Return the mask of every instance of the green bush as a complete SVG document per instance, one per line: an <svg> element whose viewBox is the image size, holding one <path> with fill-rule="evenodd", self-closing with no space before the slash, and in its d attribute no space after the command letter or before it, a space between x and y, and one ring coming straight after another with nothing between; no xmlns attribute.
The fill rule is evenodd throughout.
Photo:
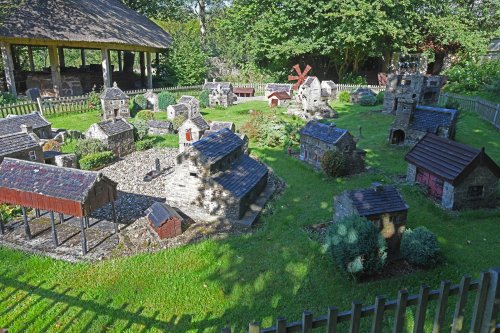
<svg viewBox="0 0 500 333"><path fill-rule="evenodd" d="M449 98L444 106L445 108L458 110L460 107L460 103L456 100L450 99Z"/></svg>
<svg viewBox="0 0 500 333"><path fill-rule="evenodd" d="M321 159L321 166L324 172L329 176L333 177L337 177L346 175L348 171L347 168L347 163L345 155L343 153L331 150L327 150L323 155Z"/></svg>
<svg viewBox="0 0 500 333"><path fill-rule="evenodd" d="M101 113L102 109L100 97L101 92L97 90L96 91L96 86L94 85L91 92L89 93L87 101L87 108L92 112L96 112Z"/></svg>
<svg viewBox="0 0 500 333"><path fill-rule="evenodd" d="M500 77L500 60L491 60L493 61L475 62L470 62L468 61L456 64L442 73L447 76L447 83L443 89L446 91L457 93L466 93L478 91L490 91L495 90L495 86L499 89L494 92L500 93L500 85L496 86L495 83Z"/></svg>
<svg viewBox="0 0 500 333"><path fill-rule="evenodd" d="M158 109L161 110L165 110L171 105L176 104L176 100L175 95L169 92L162 92L158 94Z"/></svg>
<svg viewBox="0 0 500 333"><path fill-rule="evenodd" d="M93 170L101 168L109 164L114 161L115 157L112 151L105 151L104 152L100 152L87 155L81 158L79 162L81 169L86 170Z"/></svg>
<svg viewBox="0 0 500 333"><path fill-rule="evenodd" d="M412 265L424 267L433 267L439 262L440 256L440 251L437 238L431 231L424 227L417 227L415 230L407 229L403 234L400 248L402 256Z"/></svg>
<svg viewBox="0 0 500 333"><path fill-rule="evenodd" d="M387 256L385 240L375 225L363 217L354 215L345 218L332 224L328 231L326 238L327 247L335 265L344 271L351 274L355 277L374 274L380 271L383 267Z"/></svg>
<svg viewBox="0 0 500 333"><path fill-rule="evenodd" d="M8 92L0 92L0 106L15 103L16 101L16 97L10 93Z"/></svg>
<svg viewBox="0 0 500 333"><path fill-rule="evenodd" d="M282 146L290 146L298 143L300 138L299 134L299 130L303 125L299 120L289 119L285 120L279 117L275 110L272 114L265 114L260 111L254 111L251 115L249 120L242 126L241 131L247 135L249 139L251 139L261 146L275 147Z"/></svg>
<svg viewBox="0 0 500 333"><path fill-rule="evenodd" d="M144 120L137 120L132 124L134 128L134 137L136 141L138 141L142 140L148 135L149 127L146 121Z"/></svg>
<svg viewBox="0 0 500 333"><path fill-rule="evenodd" d="M385 95L384 91L381 91L377 94L376 99L376 104L382 104L384 103L384 99Z"/></svg>
<svg viewBox="0 0 500 333"><path fill-rule="evenodd" d="M367 85L367 82L365 77L358 75L356 75L352 73L349 73L345 75L339 83L343 84L360 85Z"/></svg>
<svg viewBox="0 0 500 333"><path fill-rule="evenodd" d="M150 110L142 110L137 113L135 118L141 120L146 120L144 121L150 120L154 120L154 112Z"/></svg>
<svg viewBox="0 0 500 333"><path fill-rule="evenodd" d="M172 124L174 131L177 131L182 124L187 120L187 118L186 116L181 114L173 118L172 123Z"/></svg>
<svg viewBox="0 0 500 333"><path fill-rule="evenodd" d="M0 220L4 223L6 223L15 218L19 217L22 213L21 208L20 206L16 206L5 204L0 204Z"/></svg>
<svg viewBox="0 0 500 333"><path fill-rule="evenodd" d="M338 98L339 102L344 103L349 103L350 101L350 95L348 91L342 91L338 96Z"/></svg>
<svg viewBox="0 0 500 333"><path fill-rule="evenodd" d="M145 139L135 142L135 146L136 150L141 151L150 149L154 147L155 141L153 138L145 138Z"/></svg>
<svg viewBox="0 0 500 333"><path fill-rule="evenodd" d="M147 109L148 105L148 102L145 96L143 95L137 95L134 97L134 101L135 103L141 111L142 110Z"/></svg>
<svg viewBox="0 0 500 333"><path fill-rule="evenodd" d="M201 107L205 108L209 106L209 92L205 90L201 92L199 96L200 104Z"/></svg>
<svg viewBox="0 0 500 333"><path fill-rule="evenodd" d="M75 148L74 147L75 154L79 157L87 155L106 151L108 149L107 148L100 140L96 139L84 139L76 141Z"/></svg>
<svg viewBox="0 0 500 333"><path fill-rule="evenodd" d="M375 105L377 101L377 97L373 95L369 94L362 94L359 99L359 104L363 106L371 106Z"/></svg>

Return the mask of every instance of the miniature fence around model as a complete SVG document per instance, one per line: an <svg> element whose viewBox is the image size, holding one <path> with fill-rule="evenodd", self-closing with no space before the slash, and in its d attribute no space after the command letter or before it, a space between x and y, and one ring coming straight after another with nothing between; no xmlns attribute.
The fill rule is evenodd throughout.
<svg viewBox="0 0 500 333"><path fill-rule="evenodd" d="M457 103L460 109L466 111L475 112L482 118L486 120L492 124L498 129L500 129L500 103L496 104L492 102L487 101L478 97L470 96L465 96L449 93L441 93L439 100L439 105L445 105L450 102Z"/></svg>
<svg viewBox="0 0 500 333"><path fill-rule="evenodd" d="M415 307L413 319L413 333L433 332L431 333L447 332L496 333L500 332L500 267L482 272L479 281L472 281L470 276L464 276L459 285L453 285L448 281L443 281L438 290L432 290L427 286L422 286L418 295L409 295L406 290L399 291L397 300L387 300L381 296L377 296L373 305L365 307L359 302L353 302L350 310L341 312L335 307L330 307L327 314L314 318L312 313L308 311L303 312L301 321L289 322L284 318L278 318L274 327L262 328L259 322L249 323L248 333L281 333L300 332L304 333L321 332L333 333L342 331L351 333L366 332L376 333L390 331L394 333L400 333L409 331L407 324L407 311L411 307ZM388 326L387 313L392 312L392 325ZM474 297L471 292L475 292L475 300L472 306L467 306L467 302ZM456 300L453 310L450 296L456 296ZM221 333L231 333L231 328L223 328ZM434 318L428 318L427 314L434 309ZM452 317L446 315L453 311Z"/></svg>

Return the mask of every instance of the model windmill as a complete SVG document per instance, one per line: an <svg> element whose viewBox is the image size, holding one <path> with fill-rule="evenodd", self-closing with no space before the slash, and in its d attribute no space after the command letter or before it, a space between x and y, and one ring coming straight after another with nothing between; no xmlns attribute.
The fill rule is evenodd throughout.
<svg viewBox="0 0 500 333"><path fill-rule="evenodd" d="M301 65L297 64L296 65L292 67L296 71L297 75L289 75L288 78L289 81L293 81L297 80L293 87L293 90L297 90L300 87L307 77L307 75L312 68L311 66L307 65L303 72L302 70L301 72L300 66Z"/></svg>

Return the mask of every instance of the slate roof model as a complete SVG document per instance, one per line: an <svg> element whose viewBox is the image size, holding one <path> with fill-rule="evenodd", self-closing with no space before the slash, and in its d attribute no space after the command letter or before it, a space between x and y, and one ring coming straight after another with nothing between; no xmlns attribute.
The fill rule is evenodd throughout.
<svg viewBox="0 0 500 333"><path fill-rule="evenodd" d="M128 131L133 130L133 126L124 120L120 118L119 118L115 120L110 120L104 121L97 123L98 127L108 136L112 136L123 133Z"/></svg>
<svg viewBox="0 0 500 333"><path fill-rule="evenodd" d="M348 191L350 199L352 200L353 206L356 209L360 216L368 216L386 213L398 212L407 210L409 207L404 200L397 189L393 186L384 186L379 185L366 189L352 190Z"/></svg>
<svg viewBox="0 0 500 333"><path fill-rule="evenodd" d="M194 124L196 126L201 130L205 130L209 129L209 125L208 124L202 116L197 116L199 117L192 118L191 120Z"/></svg>
<svg viewBox="0 0 500 333"><path fill-rule="evenodd" d="M172 218L176 218L182 221L183 219L175 210L175 209L169 206L164 203L154 202L152 206L147 209L145 213L150 222L157 228L161 227L167 221Z"/></svg>
<svg viewBox="0 0 500 333"><path fill-rule="evenodd" d="M173 127L172 123L167 121L151 120L150 119L147 123L149 128L167 129L172 129Z"/></svg>
<svg viewBox="0 0 500 333"><path fill-rule="evenodd" d="M220 85L223 90L229 90L232 86L233 85L229 82L208 82L204 84L203 89L203 90L207 90L210 91L218 88Z"/></svg>
<svg viewBox="0 0 500 333"><path fill-rule="evenodd" d="M334 89L338 86L333 82L335 81L328 80L324 80L326 81L322 81L322 85L327 85L331 87L333 89Z"/></svg>
<svg viewBox="0 0 500 333"><path fill-rule="evenodd" d="M275 97L276 97L280 100L288 100L292 98L288 92L277 91L279 92L274 92L268 96L268 98Z"/></svg>
<svg viewBox="0 0 500 333"><path fill-rule="evenodd" d="M456 119L459 110L441 108L437 107L424 106L418 105L412 115L409 125L410 129L426 132L438 133L439 127L449 127L453 124Z"/></svg>
<svg viewBox="0 0 500 333"><path fill-rule="evenodd" d="M65 168L52 165L8 158L5 158L0 165L0 188L4 188L24 192L33 193L54 198L65 199L76 202L83 203L97 181L104 180L116 186L116 184L98 172L86 171L70 168Z"/></svg>
<svg viewBox="0 0 500 333"><path fill-rule="evenodd" d="M426 170L454 185L458 183L471 171L478 165L482 164L489 168L497 177L500 177L500 167L485 153L484 149L476 149L463 144L428 133L406 154L405 159L406 161Z"/></svg>
<svg viewBox="0 0 500 333"><path fill-rule="evenodd" d="M240 149L244 144L243 140L237 135L228 129L223 129L197 141L192 144L192 147L198 151L208 162L210 164L212 164L238 149Z"/></svg>
<svg viewBox="0 0 500 333"><path fill-rule="evenodd" d="M160 27L146 17L129 8L118 0L26 0L20 5L11 5L16 2L5 0L0 0L0 7L6 9L2 16L2 24L0 28L0 38L16 38L22 45L24 40L33 40L33 39L54 41L64 46L65 43L78 42L90 44L94 47L99 47L99 44L110 44L126 45L139 48L161 50L169 48L172 42L171 36Z"/></svg>
<svg viewBox="0 0 500 333"><path fill-rule="evenodd" d="M0 136L0 156L6 156L18 152L29 149L33 149L39 147L39 142L35 139L36 135L30 133L18 132L20 133L9 134L11 135Z"/></svg>
<svg viewBox="0 0 500 333"><path fill-rule="evenodd" d="M128 96L117 86L116 81L113 85L113 87L109 87L107 88L101 93L100 98L106 100L121 100L128 99Z"/></svg>
<svg viewBox="0 0 500 333"><path fill-rule="evenodd" d="M188 106L184 103L181 103L177 104L173 104L169 106L175 110L175 111L180 112L189 112Z"/></svg>
<svg viewBox="0 0 500 333"><path fill-rule="evenodd" d="M271 92L286 92L290 93L292 89L293 84L284 84L270 83L266 85L265 90Z"/></svg>
<svg viewBox="0 0 500 333"><path fill-rule="evenodd" d="M235 127L234 123L230 122L216 121L212 121L210 124L210 130L216 132L226 128L231 130L232 129Z"/></svg>
<svg viewBox="0 0 500 333"><path fill-rule="evenodd" d="M241 198L253 189L262 178L268 174L268 170L265 166L247 155L244 155L233 163L230 168L214 178L215 182L216 182L227 190L234 194L237 198Z"/></svg>
<svg viewBox="0 0 500 333"><path fill-rule="evenodd" d="M182 103L186 103L197 102L196 98L193 96L184 95L182 96L181 97L178 102L179 104Z"/></svg>
<svg viewBox="0 0 500 333"><path fill-rule="evenodd" d="M314 76L308 76L303 83L302 86L306 87L310 87L313 82L318 78Z"/></svg>
<svg viewBox="0 0 500 333"><path fill-rule="evenodd" d="M33 130L35 130L44 127L52 125L37 112L33 112L33 113L25 115L8 115L6 118L0 119L0 136L21 132L21 125L31 126Z"/></svg>
<svg viewBox="0 0 500 333"><path fill-rule="evenodd" d="M336 127L334 124L324 124L317 121L310 121L300 130L300 134L312 137L324 142L326 142L330 144L334 144L338 142L340 138L348 132L347 130Z"/></svg>

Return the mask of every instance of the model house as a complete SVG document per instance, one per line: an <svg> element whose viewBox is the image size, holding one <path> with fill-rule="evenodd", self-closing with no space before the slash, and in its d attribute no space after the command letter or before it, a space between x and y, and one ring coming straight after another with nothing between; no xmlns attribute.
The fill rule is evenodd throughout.
<svg viewBox="0 0 500 333"><path fill-rule="evenodd" d="M104 90L100 96L102 107L102 114L101 116L102 120L110 120L120 118L130 118L129 103L129 98L114 82L113 87L109 87Z"/></svg>
<svg viewBox="0 0 500 333"><path fill-rule="evenodd" d="M92 125L85 134L86 139L98 139L111 151L117 156L122 156L134 151L134 130L133 126L123 119L117 119L115 120L111 120L103 121Z"/></svg>

